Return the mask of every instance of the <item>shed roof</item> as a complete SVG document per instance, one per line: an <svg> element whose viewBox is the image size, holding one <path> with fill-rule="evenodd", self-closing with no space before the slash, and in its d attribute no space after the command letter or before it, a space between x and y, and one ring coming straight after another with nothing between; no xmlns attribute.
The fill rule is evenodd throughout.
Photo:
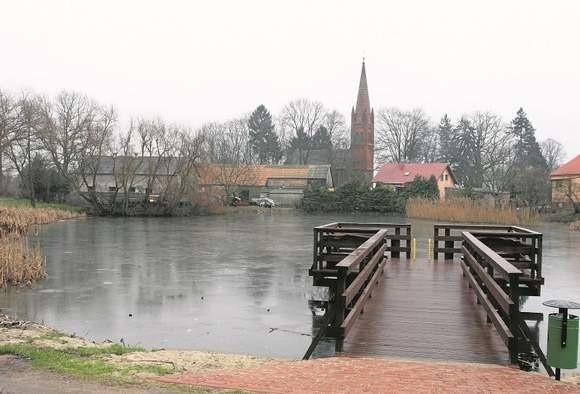
<svg viewBox="0 0 580 394"><path fill-rule="evenodd" d="M330 165L305 165L297 166L287 165L240 165L236 166L232 165L209 164L199 167L198 172L200 179L200 184L205 185L220 185L226 183L241 186L266 186L268 179L321 179L326 180L330 170Z"/></svg>
<svg viewBox="0 0 580 394"><path fill-rule="evenodd" d="M455 179L449 167L449 163L388 163L381 166L374 177L372 182L387 184L404 184L413 181L417 176L427 180L433 175L437 180L443 172L447 169L453 180L455 183Z"/></svg>
<svg viewBox="0 0 580 394"><path fill-rule="evenodd" d="M124 171L130 171L135 173L135 175L141 175L148 176L154 174L158 176L171 176L175 174L182 163L181 158L175 157L159 157L155 156L151 157L131 156L102 156L98 162L97 175L112 175Z"/></svg>
<svg viewBox="0 0 580 394"><path fill-rule="evenodd" d="M559 167L550 174L551 177L580 176L580 154L573 159Z"/></svg>

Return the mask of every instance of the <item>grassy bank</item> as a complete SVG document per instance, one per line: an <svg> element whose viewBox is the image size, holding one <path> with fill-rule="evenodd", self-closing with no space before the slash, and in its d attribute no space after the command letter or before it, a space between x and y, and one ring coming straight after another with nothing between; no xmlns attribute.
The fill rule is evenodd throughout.
<svg viewBox="0 0 580 394"><path fill-rule="evenodd" d="M82 215L79 211L67 206L55 208L40 205L36 208L23 207L22 200L10 200L2 199L0 203L0 288L9 283L14 284L26 284L44 278L46 274L45 267L45 260L41 252L38 242L33 239L38 233L40 225L78 217Z"/></svg>
<svg viewBox="0 0 580 394"><path fill-rule="evenodd" d="M538 214L533 210L526 208L522 208L518 209L509 207L505 208L498 208L489 206L475 200L465 199L460 199L443 201L439 200L415 199L411 199L407 202L406 209L407 217L416 218L429 219L444 222L481 223L498 224L529 225L537 223L540 219Z"/></svg>
<svg viewBox="0 0 580 394"><path fill-rule="evenodd" d="M257 366L271 360L249 356L190 351L147 350L143 348L110 343L111 342L96 343L52 329L37 323L16 321L0 313L0 355L12 355L29 360L33 367L79 378L96 380L100 382L116 384L143 384L148 378L167 374L226 368L240 368ZM206 392L206 390L191 389L191 392Z"/></svg>

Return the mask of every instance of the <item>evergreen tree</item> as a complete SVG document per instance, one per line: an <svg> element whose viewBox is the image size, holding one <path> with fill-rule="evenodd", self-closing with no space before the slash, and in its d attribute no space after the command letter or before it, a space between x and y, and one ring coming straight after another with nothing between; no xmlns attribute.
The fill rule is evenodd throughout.
<svg viewBox="0 0 580 394"><path fill-rule="evenodd" d="M312 138L306 133L302 127L301 127L296 130L296 135L290 140L289 147L289 152L297 152L299 164L308 164L308 158L312 145Z"/></svg>
<svg viewBox="0 0 580 394"><path fill-rule="evenodd" d="M525 202L529 205L534 206L546 201L549 194L548 165L542 153L540 146L535 137L535 130L523 109L521 107L517 112L516 116L512 121L510 127L510 132L513 136L515 141L514 148L514 160L511 181L511 191L515 197Z"/></svg>
<svg viewBox="0 0 580 394"><path fill-rule="evenodd" d="M459 183L466 187L481 187L481 181L476 174L475 161L475 152L476 144L474 140L474 134L475 130L471 122L468 118L462 117L453 129L449 142L450 162Z"/></svg>
<svg viewBox="0 0 580 394"><path fill-rule="evenodd" d="M450 118L445 114L441 119L439 124L437 130L439 136L440 152L439 151L441 160L446 162L453 163L455 162L455 151L452 144L453 126Z"/></svg>
<svg viewBox="0 0 580 394"><path fill-rule="evenodd" d="M248 123L250 138L250 144L254 152L257 154L259 163L261 164L274 163L272 164L278 163L282 156L282 151L280 142L274 130L274 126L271 115L264 105L259 105L249 118Z"/></svg>
<svg viewBox="0 0 580 394"><path fill-rule="evenodd" d="M540 146L535 137L535 130L522 107L517 112L516 118L513 119L510 126L510 130L515 139L515 152L516 164L519 166L529 166L547 169L548 165L542 153Z"/></svg>
<svg viewBox="0 0 580 394"><path fill-rule="evenodd" d="M331 137L326 127L321 125L316 131L312 138L311 145L311 149L332 149Z"/></svg>

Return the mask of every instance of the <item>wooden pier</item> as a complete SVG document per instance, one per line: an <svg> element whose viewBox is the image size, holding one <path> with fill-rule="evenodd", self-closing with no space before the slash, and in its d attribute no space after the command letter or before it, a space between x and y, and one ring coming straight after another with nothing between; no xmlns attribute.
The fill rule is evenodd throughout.
<svg viewBox="0 0 580 394"><path fill-rule="evenodd" d="M367 303L364 311L344 341L343 350L345 355L362 356L395 357L505 364L509 364L509 353L499 334L489 327L482 309L477 307L473 292L462 278L459 262L446 260L429 261L425 259L412 260L408 259L391 259L386 266L381 285L376 288L371 302Z"/></svg>
<svg viewBox="0 0 580 394"><path fill-rule="evenodd" d="M336 338L336 351L347 355L432 359L440 360L524 365L529 356L535 353L549 374L553 374L526 320L541 320L541 314L520 312L521 296L539 296L544 280L541 274L542 234L515 226L434 225L434 259L411 259L412 226L405 224L375 223L332 223L314 229L313 263L309 272L316 286L328 286L329 292L325 321L304 357L309 358L321 338L327 336ZM438 259L440 253L445 254L445 259Z"/></svg>

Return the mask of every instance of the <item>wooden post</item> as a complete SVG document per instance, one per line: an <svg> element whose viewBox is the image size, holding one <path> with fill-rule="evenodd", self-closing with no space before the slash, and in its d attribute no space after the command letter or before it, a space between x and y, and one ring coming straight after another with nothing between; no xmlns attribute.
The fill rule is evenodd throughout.
<svg viewBox="0 0 580 394"><path fill-rule="evenodd" d="M543 244L542 246L543 240L543 235L540 235L538 239L537 240L537 250L535 262L536 262L536 278L541 278L542 276L542 256L543 250L542 252ZM541 289L541 284L540 287Z"/></svg>
<svg viewBox="0 0 580 394"><path fill-rule="evenodd" d="M450 240L445 240L445 248L453 248L454 246L454 241ZM448 252L446 251L444 255L446 260L452 260L454 256L453 252ZM445 237L450 237L451 235L451 229L449 228L445 228Z"/></svg>
<svg viewBox="0 0 580 394"><path fill-rule="evenodd" d="M391 257L394 258L399 258L400 256L400 240L398 239L392 239L391 242ZM396 228L395 226L395 237L399 237L401 233L401 228L397 226ZM409 253L407 250L407 258L409 257Z"/></svg>
<svg viewBox="0 0 580 394"><path fill-rule="evenodd" d="M315 227L313 233L314 233L313 248L313 264L312 268L315 269L321 269L321 268L319 264L319 260L318 255L319 257L318 248L319 244L318 239L319 233L318 231Z"/></svg>
<svg viewBox="0 0 580 394"><path fill-rule="evenodd" d="M433 257L436 261L438 258L438 243L439 245L438 239L439 233L439 229L435 224L434 227L433 246Z"/></svg>
<svg viewBox="0 0 580 394"><path fill-rule="evenodd" d="M510 297L513 303L510 307L509 316L509 326L514 338L508 343L508 347L510 358L510 363L515 364L518 362L517 357L520 345L521 337L518 325L520 318L519 287L519 274L509 274L509 287Z"/></svg>
<svg viewBox="0 0 580 394"><path fill-rule="evenodd" d="M345 317L345 313L346 309L345 300L343 296L346 286L347 269L340 268L338 271L334 299L334 304L336 312L334 322L332 326L334 334L337 339L337 347L339 340L343 340L343 333L341 327ZM337 351L343 351L341 350L337 349Z"/></svg>

